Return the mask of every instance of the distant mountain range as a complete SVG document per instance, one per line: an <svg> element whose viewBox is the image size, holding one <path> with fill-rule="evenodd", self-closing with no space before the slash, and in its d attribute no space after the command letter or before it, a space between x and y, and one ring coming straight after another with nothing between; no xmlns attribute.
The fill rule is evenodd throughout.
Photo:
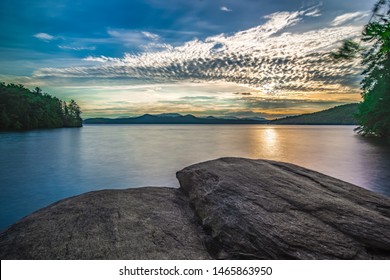
<svg viewBox="0 0 390 280"><path fill-rule="evenodd" d="M86 124L262 124L270 122L266 119L258 118L219 118L211 116L203 118L194 116L189 114L187 115L183 115L175 113L169 113L167 114L161 114L155 115L147 114L137 117L133 117L117 118L113 119L109 118L95 118L85 119L84 122Z"/></svg>
<svg viewBox="0 0 390 280"><path fill-rule="evenodd" d="M351 103L353 104L348 104L334 107L329 109L313 113L287 117L279 119L273 120L269 123L274 124L285 124L308 125L356 125L357 122L354 116L358 111L358 103Z"/></svg>
<svg viewBox="0 0 390 280"><path fill-rule="evenodd" d="M184 115L176 113L170 113L151 115L153 114L146 114L136 117L122 117L113 119L111 118L90 118L84 120L84 124L268 124L279 124L324 125L355 125L357 123L354 117L358 110L358 106L357 102L352 104L342 105L325 110L313 113L287 117L270 121L263 118L238 118L232 117L220 118L211 116L205 117L196 117L190 114Z"/></svg>

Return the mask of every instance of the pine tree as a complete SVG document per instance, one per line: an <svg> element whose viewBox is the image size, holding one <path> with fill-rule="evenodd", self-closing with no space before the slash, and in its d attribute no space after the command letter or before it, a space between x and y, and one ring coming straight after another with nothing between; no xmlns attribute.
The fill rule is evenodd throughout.
<svg viewBox="0 0 390 280"><path fill-rule="evenodd" d="M343 46L336 53L332 53L332 57L337 60L340 59L354 59L359 53L362 57L362 64L364 68L361 84L363 101L359 105L359 112L356 117L360 125L356 130L361 134L366 136L369 135L390 139L390 0L379 0L374 7L370 21L365 27L362 34L361 40L370 46L367 48L363 48L357 43L349 40L344 42Z"/></svg>
<svg viewBox="0 0 390 280"><path fill-rule="evenodd" d="M362 40L372 45L363 52L363 65L366 67L363 73L364 77L361 83L363 92L362 94L363 100L359 107L359 114L357 115L360 125L358 131L364 135L374 135L386 138L390 138L390 1L379 1L375 6L370 23L366 25L362 35Z"/></svg>

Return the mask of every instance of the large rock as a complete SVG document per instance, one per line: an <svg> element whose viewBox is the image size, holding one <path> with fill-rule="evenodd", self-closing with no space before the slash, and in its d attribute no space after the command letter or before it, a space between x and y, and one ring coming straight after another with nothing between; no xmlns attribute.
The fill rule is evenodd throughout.
<svg viewBox="0 0 390 280"><path fill-rule="evenodd" d="M36 212L16 223L0 234L0 259L234 259L390 259L390 200L353 185L295 165L271 161L234 158L223 158L188 167L176 173L182 188L147 188L98 191L63 200Z"/></svg>
<svg viewBox="0 0 390 280"><path fill-rule="evenodd" d="M235 158L223 158L218 160L201 163L188 167L177 173L181 186L188 194L195 210L208 234L206 242L209 251L215 258L226 259L372 259L390 258L390 200L358 187L322 174L291 164L262 160L254 160Z"/></svg>
<svg viewBox="0 0 390 280"><path fill-rule="evenodd" d="M171 188L142 188L142 189L108 190L93 192L63 200L48 207L40 210L23 219L0 234L0 259L206 259L210 258L202 243L202 230L198 228L193 219L193 213L189 207L188 199L180 190Z"/></svg>

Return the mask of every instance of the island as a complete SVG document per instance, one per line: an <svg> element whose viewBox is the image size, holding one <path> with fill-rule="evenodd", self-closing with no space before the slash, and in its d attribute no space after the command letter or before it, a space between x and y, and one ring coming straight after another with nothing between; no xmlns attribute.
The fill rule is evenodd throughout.
<svg viewBox="0 0 390 280"><path fill-rule="evenodd" d="M181 188L152 187L118 190L100 190L61 200L24 218L0 233L0 259L322 259L390 259L390 199L354 185L293 164L267 160L236 158L221 158L186 167L176 173Z"/></svg>

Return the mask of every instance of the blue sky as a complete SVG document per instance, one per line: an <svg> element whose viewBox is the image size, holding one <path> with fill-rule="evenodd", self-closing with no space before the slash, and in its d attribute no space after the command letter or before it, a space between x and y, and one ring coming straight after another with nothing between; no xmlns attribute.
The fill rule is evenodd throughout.
<svg viewBox="0 0 390 280"><path fill-rule="evenodd" d="M1 0L0 8L0 81L22 83L29 87L39 86L45 91L66 100L73 98L78 101L84 112L83 117L104 116L111 117L170 112L189 113L201 116L260 116L269 118L315 111L341 104L360 101L359 83L361 67L358 61L333 63L325 55L337 48L344 39L357 37L369 19L370 11L376 1L366 0L342 1L338 0L314 1L196 0L192 1L176 0L112 0L108 1L88 0L83 1Z"/></svg>

